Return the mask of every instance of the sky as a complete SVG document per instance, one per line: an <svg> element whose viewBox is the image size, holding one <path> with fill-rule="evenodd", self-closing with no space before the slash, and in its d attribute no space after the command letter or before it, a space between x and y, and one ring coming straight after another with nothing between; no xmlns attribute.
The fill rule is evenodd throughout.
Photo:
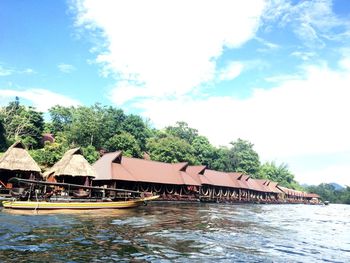
<svg viewBox="0 0 350 263"><path fill-rule="evenodd" d="M88 0L53 1L17 0L1 0L0 5L0 107L18 96L22 104L34 106L44 113L51 107L58 104L64 106L91 105L97 102L121 108L127 113L134 113L151 120L153 126L160 129L179 121L185 121L217 146L225 145L240 138L251 141L262 162L273 161L277 164L286 163L300 183L313 184L336 182L343 185L350 185L350 0L316 0L312 1L270 0L212 0L173 1L161 0L138 1Z"/></svg>

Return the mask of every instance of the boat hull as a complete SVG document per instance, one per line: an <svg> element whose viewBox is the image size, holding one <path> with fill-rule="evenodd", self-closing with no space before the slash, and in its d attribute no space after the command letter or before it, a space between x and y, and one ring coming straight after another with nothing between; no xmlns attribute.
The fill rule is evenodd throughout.
<svg viewBox="0 0 350 263"><path fill-rule="evenodd" d="M6 209L10 209L33 210L45 210L68 209L81 210L104 209L123 209L137 207L145 204L145 202L157 199L160 196L152 196L150 197L143 198L132 200L126 201L122 201L90 202L51 202L41 201L37 202L33 201L4 201L2 206Z"/></svg>

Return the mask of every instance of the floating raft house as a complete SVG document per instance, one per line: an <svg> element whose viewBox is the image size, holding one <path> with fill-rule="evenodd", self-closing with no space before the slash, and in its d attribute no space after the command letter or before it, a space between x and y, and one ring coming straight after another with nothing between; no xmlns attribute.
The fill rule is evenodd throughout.
<svg viewBox="0 0 350 263"><path fill-rule="evenodd" d="M277 182L273 182L265 179L254 179L250 176L242 173L229 173L211 170L206 168L206 166L190 166L187 162L177 163L166 163L136 158L124 157L120 151L105 154L97 161L92 165L96 171L96 176L93 180L93 184L97 186L101 186L146 192L151 192L161 196L161 200L177 200L217 202L244 202L267 203L307 203L313 198L319 198L319 196L298 191L279 186Z"/></svg>

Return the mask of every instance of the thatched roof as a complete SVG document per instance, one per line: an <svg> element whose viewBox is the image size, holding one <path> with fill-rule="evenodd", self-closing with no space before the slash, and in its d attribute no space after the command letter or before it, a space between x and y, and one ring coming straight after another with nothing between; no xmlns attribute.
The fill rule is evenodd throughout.
<svg viewBox="0 0 350 263"><path fill-rule="evenodd" d="M66 152L62 158L50 169L44 173L44 176L47 177L50 175L57 176L86 176L95 177L96 173L94 169L83 156L80 148L76 148L70 150Z"/></svg>
<svg viewBox="0 0 350 263"><path fill-rule="evenodd" d="M25 171L36 172L40 173L41 171L40 167L38 165L34 160L29 154L25 148L24 144L20 142L15 142L0 158L0 169L2 169L14 171Z"/></svg>

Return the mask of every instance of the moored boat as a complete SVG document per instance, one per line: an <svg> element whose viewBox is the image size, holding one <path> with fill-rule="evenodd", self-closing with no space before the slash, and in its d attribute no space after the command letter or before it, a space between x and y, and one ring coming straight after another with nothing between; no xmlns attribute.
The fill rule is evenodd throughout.
<svg viewBox="0 0 350 263"><path fill-rule="evenodd" d="M151 196L149 197L139 198L131 200L121 201L110 201L102 200L90 201L92 200L86 201L26 201L16 201L18 200L10 201L3 201L3 207L7 209L18 209L41 210L66 209L88 209L86 210L95 209L121 209L137 207L143 205L148 201L155 200L160 196Z"/></svg>
<svg viewBox="0 0 350 263"><path fill-rule="evenodd" d="M152 201L160 197L158 196L146 196L145 193L120 189L87 186L64 183L59 183L13 178L9 180L15 185L20 185L26 190L20 191L23 193L10 200L4 201L2 204L5 209L47 210L58 209L118 209L131 208L143 205L148 201ZM84 192L89 193L89 196L84 195L78 196L71 194L78 191L75 190L79 188L79 192ZM23 187L24 184L28 187ZM58 189L53 191L54 188Z"/></svg>

